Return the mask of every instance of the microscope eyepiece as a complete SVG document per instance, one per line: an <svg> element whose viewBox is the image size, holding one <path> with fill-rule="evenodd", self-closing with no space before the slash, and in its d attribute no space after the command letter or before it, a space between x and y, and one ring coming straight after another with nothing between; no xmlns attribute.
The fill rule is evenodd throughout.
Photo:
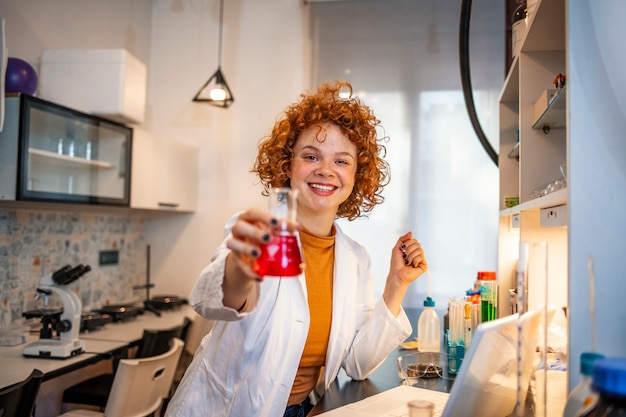
<svg viewBox="0 0 626 417"><path fill-rule="evenodd" d="M70 265L68 265L57 271L52 275L52 279L56 285L67 285L78 279L78 278L91 270L91 266L87 265L80 264L72 268Z"/></svg>

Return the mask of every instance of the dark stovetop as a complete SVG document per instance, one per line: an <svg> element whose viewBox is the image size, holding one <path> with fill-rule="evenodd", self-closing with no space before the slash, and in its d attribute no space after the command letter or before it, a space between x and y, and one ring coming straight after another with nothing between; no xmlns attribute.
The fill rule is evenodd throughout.
<svg viewBox="0 0 626 417"><path fill-rule="evenodd" d="M95 311L101 314L109 314L112 318L114 322L127 320L135 317L139 315L144 313L144 309L142 308L130 305L121 305L110 305L104 306Z"/></svg>

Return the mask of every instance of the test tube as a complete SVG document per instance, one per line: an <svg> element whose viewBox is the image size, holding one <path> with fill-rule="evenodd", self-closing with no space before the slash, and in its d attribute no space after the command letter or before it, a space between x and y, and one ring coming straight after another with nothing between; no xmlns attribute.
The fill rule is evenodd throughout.
<svg viewBox="0 0 626 417"><path fill-rule="evenodd" d="M497 317L497 294L498 290L497 288L496 273L493 271L480 271L478 274L478 279L481 284L481 322L493 320Z"/></svg>

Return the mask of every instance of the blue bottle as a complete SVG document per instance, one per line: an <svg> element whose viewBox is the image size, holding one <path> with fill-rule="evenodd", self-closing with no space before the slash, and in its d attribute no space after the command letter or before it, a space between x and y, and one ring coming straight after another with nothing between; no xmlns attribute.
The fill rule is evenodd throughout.
<svg viewBox="0 0 626 417"><path fill-rule="evenodd" d="M599 394L599 399L595 406L587 412L579 415L586 417L626 417L626 358L606 358L595 361L593 373L593 387Z"/></svg>

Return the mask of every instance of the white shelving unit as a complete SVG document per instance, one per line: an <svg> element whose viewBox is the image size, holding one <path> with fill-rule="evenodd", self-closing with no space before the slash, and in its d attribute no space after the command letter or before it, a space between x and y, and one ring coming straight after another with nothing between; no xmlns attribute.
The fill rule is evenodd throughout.
<svg viewBox="0 0 626 417"><path fill-rule="evenodd" d="M626 143L623 139L626 128L626 101L623 94L626 76L623 70L626 59L621 43L626 34L622 19L626 12L626 1L608 0L599 3L567 0L540 0L535 13L530 18L528 33L519 55L513 62L500 96L500 215L498 269L501 286L501 300L508 300L507 289L515 286L520 242L547 243L548 283L547 302L568 307L568 390L580 381L579 365L581 352L597 351L607 356L626 357L626 327L621 323L626 315L626 282L623 271L625 224L623 209L626 204ZM538 119L533 106L560 72L567 76L567 85L549 104ZM563 163L567 166L567 187L539 198L531 198L532 190L560 177ZM558 213L566 213L566 227L541 227L541 215L553 207L559 207ZM531 288L544 286L529 277L529 304L541 302L542 291L532 293ZM510 208L504 207L504 198L519 196L520 205ZM594 291L590 293L590 283L594 276ZM596 306L593 316L589 311L590 304Z"/></svg>
<svg viewBox="0 0 626 417"><path fill-rule="evenodd" d="M520 242L537 243L548 242L548 288L547 301L561 307L567 305L567 227L541 227L541 209L568 205L568 190L563 188L537 198L534 191L562 178L561 167L567 166L567 131L565 122L566 104L564 89L558 91L537 120L535 113L535 104L547 89L554 88L553 81L559 73L566 74L565 31L565 0L543 0L537 5L536 12L529 17L528 31L520 53L513 61L500 95L500 212L499 253L500 311L508 311L508 289L516 287L516 275ZM531 277L528 297L529 307L536 308L546 303L544 282L533 282ZM504 197L519 197L520 204L510 208L504 206Z"/></svg>

